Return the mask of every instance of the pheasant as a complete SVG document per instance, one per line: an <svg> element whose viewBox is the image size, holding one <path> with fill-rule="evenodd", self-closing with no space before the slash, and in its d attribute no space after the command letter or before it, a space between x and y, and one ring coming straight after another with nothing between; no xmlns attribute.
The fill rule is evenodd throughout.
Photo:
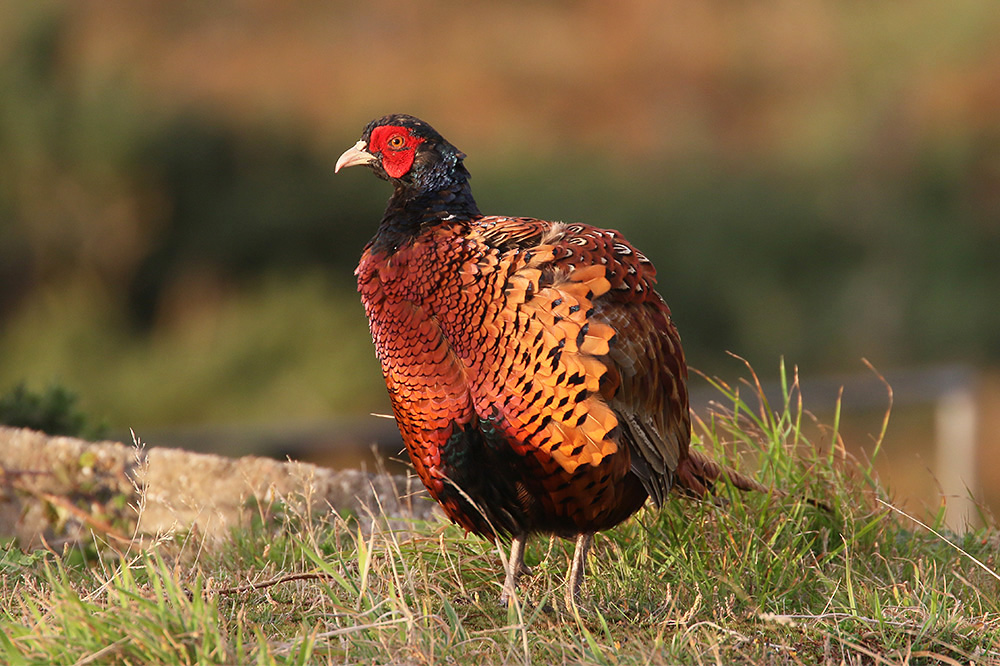
<svg viewBox="0 0 1000 666"><path fill-rule="evenodd" d="M575 549L567 579L567 605L575 603L584 578L584 562L595 532L611 528L631 516L650 498L659 507L674 487L701 497L720 476L743 490L764 490L759 484L689 449L690 429L686 366L679 336L666 303L655 290L655 269L648 259L617 232L586 225L482 214L473 198L463 154L426 123L409 115L390 115L369 123L358 142L339 157L334 171L362 164L395 187L377 232L364 251L355 275L398 427L414 467L429 492L454 523L489 540L512 544L500 601L506 604L525 571L524 552L528 536L540 533L575 539Z"/></svg>

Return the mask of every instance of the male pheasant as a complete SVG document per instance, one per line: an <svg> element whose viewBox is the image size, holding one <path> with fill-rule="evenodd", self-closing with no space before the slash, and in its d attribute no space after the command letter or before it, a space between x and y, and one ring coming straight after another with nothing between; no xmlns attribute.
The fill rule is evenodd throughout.
<svg viewBox="0 0 1000 666"><path fill-rule="evenodd" d="M617 525L638 510L649 496L658 507L675 485L700 497L720 475L742 489L762 489L758 484L689 450L690 422L684 354L668 306L655 290L655 269L647 258L614 230L527 218L482 215L472 195L463 154L424 121L405 115L392 115L370 122L359 141L339 158L335 169L364 164L395 187L386 211L355 272L397 423L415 469L428 490L455 523L490 540L513 540L501 599L504 603L516 589L529 534L546 533L577 539L567 585L567 603L573 603L583 580L584 561L594 533Z"/></svg>

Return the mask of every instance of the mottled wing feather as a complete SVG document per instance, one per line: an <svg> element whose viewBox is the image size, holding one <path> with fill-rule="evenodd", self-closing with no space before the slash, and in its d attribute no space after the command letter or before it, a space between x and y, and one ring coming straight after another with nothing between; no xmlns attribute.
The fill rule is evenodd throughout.
<svg viewBox="0 0 1000 666"><path fill-rule="evenodd" d="M506 250L507 261L518 268L506 279L491 314L497 327L489 332L507 342L510 350L492 391L475 401L477 411L496 407L507 422L513 444L523 454L530 450L545 468L557 464L571 474L582 464L598 465L625 443L630 449L629 463L657 504L662 502L672 483L678 461L687 454L690 426L686 388L686 369L678 335L666 305L654 290L655 272L648 260L614 231L520 218L489 218L485 239Z"/></svg>
<svg viewBox="0 0 1000 666"><path fill-rule="evenodd" d="M544 469L553 470L555 464L571 474L582 464L599 465L605 456L617 452L617 443L608 436L617 425L616 416L599 395L600 381L607 369L600 357L606 355L614 332L609 326L588 320L594 298L607 291L608 284L599 271L579 271L547 280L539 267L549 262L552 251L543 245L535 247L531 258L503 282L501 296L492 301L486 317L489 338L500 340L505 347L499 361L480 376L473 395L478 413L498 421L518 455L533 455Z"/></svg>

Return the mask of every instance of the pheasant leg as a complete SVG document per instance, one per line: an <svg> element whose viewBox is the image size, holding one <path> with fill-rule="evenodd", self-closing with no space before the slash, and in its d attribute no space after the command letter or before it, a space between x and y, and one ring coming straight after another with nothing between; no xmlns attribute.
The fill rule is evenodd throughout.
<svg viewBox="0 0 1000 666"><path fill-rule="evenodd" d="M506 564L506 575L500 599L501 605L506 606L511 597L516 593L518 582L522 574L531 574L530 568L525 564L524 559L525 549L528 535L522 534L514 537L512 541L510 556Z"/></svg>
<svg viewBox="0 0 1000 666"><path fill-rule="evenodd" d="M593 533L581 533L576 536L575 549L570 569L567 577L566 604L567 608L571 608L575 606L583 583L586 557L593 540Z"/></svg>

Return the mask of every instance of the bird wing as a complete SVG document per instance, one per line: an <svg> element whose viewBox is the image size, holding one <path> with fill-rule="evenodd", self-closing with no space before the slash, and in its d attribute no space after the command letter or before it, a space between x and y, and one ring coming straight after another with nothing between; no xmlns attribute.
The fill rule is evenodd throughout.
<svg viewBox="0 0 1000 666"><path fill-rule="evenodd" d="M510 446L521 456L532 455L547 472L559 467L572 475L582 465L600 466L608 457L626 461L658 504L669 489L679 460L686 456L690 426L686 388L686 369L678 335L667 307L654 290L655 272L649 261L614 231L521 218L483 218L480 223L482 240L500 250L492 294L486 295L490 304L484 317L485 339L494 341L497 351L472 380L473 402L480 419L503 431ZM628 456L617 455L625 446Z"/></svg>
<svg viewBox="0 0 1000 666"><path fill-rule="evenodd" d="M690 416L687 389L687 368L677 331L671 321L667 307L659 298L641 303L617 302L598 311L598 316L619 332L611 351L611 371L620 383L609 399L609 403L619 417L623 440L628 443L633 453L631 463L633 471L638 475L655 503L661 505L674 482L675 473L683 460L687 458L690 438Z"/></svg>

